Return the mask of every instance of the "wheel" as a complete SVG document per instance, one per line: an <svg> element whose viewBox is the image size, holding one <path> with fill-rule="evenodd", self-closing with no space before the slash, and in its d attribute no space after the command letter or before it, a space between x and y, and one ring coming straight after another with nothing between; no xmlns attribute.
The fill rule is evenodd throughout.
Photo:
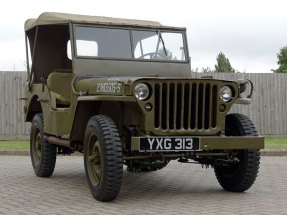
<svg viewBox="0 0 287 215"><path fill-rule="evenodd" d="M87 125L85 133L84 148L84 159L85 171L88 182L91 192L95 199L102 201L110 201L116 198L120 190L122 180L123 170L122 148L117 128L113 121L109 117L102 115L98 115L90 118Z"/></svg>
<svg viewBox="0 0 287 215"><path fill-rule="evenodd" d="M247 190L252 186L256 179L259 167L260 161L260 154L259 150L232 150L231 154L239 159L239 163L227 166L215 166L214 169L217 179L220 184L225 190L235 192L243 192ZM255 128L252 122L249 118L244 115L240 114L230 114L226 116L226 136L258 136Z"/></svg>
<svg viewBox="0 0 287 215"><path fill-rule="evenodd" d="M48 177L52 175L55 167L56 161L56 146L49 143L44 139L44 126L43 115L41 114L36 114L33 119L32 122L30 136L30 152L32 164L35 174L40 177Z"/></svg>

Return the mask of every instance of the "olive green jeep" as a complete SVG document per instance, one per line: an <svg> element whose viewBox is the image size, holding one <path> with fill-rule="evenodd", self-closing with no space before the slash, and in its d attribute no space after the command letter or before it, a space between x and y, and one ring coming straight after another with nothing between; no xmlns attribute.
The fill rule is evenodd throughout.
<svg viewBox="0 0 287 215"><path fill-rule="evenodd" d="M25 24L26 47L28 78L26 88L24 113L26 122L31 122L30 149L33 168L37 176L48 177L53 174L57 154L69 154L76 151L83 152L85 171L89 186L94 198L100 201L111 201L118 195L123 175L123 165L127 165L127 171L134 172L162 170L172 159L184 163L197 163L214 168L216 176L221 186L227 191L242 192L250 188L256 179L260 158L259 149L264 148L264 137L258 137L254 126L248 117L240 114L227 114L233 104L250 104L253 89L252 82L247 80L231 81L213 79L212 77L192 78L185 28L165 26L157 22L55 13L43 13L36 19L28 19Z"/></svg>

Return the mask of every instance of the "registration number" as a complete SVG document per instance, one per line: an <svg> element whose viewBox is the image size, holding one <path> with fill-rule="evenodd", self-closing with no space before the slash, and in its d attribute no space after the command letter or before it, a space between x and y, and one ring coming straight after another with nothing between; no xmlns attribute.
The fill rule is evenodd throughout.
<svg viewBox="0 0 287 215"><path fill-rule="evenodd" d="M163 151L189 151L200 150L199 144L200 140L199 137L173 137L169 138L155 137L142 137L144 138L140 138L139 145L139 151L143 152L154 151L152 152Z"/></svg>

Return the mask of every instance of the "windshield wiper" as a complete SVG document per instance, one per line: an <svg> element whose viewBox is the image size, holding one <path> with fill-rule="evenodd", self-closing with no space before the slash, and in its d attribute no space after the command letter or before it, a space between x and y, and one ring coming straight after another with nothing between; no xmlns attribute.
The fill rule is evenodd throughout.
<svg viewBox="0 0 287 215"><path fill-rule="evenodd" d="M164 52L166 56L168 56L167 52L164 41L163 39L160 31L157 31L157 35L158 34L161 41L162 41L163 47Z"/></svg>

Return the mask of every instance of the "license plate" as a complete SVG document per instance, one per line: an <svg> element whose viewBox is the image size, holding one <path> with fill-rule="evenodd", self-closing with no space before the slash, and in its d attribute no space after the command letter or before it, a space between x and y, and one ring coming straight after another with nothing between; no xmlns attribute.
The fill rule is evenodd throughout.
<svg viewBox="0 0 287 215"><path fill-rule="evenodd" d="M141 137L139 143L139 151L142 152L149 152L170 151L191 151L200 150L200 138L198 137L172 137L168 138L164 137Z"/></svg>

